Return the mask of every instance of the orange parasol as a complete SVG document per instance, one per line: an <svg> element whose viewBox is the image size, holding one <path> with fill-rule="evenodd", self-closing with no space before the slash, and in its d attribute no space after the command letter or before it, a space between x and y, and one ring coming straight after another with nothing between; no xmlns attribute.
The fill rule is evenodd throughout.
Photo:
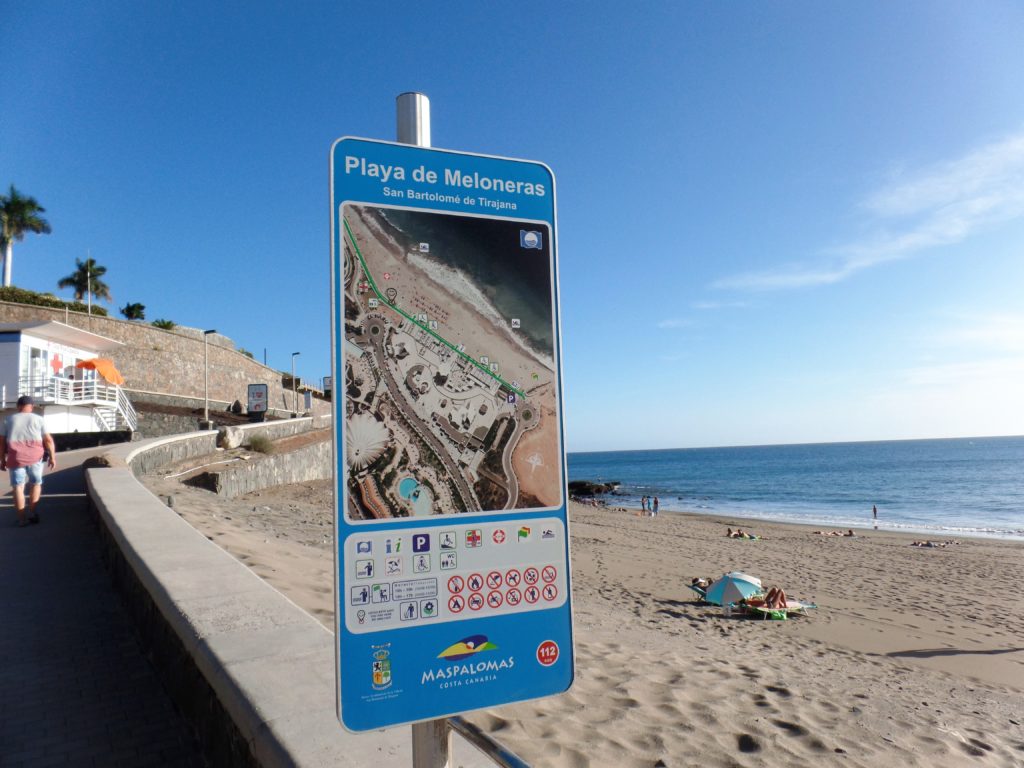
<svg viewBox="0 0 1024 768"><path fill-rule="evenodd" d="M113 361L106 358L94 358L81 361L76 364L76 368L94 370L98 372L102 378L111 383L119 386L125 384L125 379L117 369Z"/></svg>

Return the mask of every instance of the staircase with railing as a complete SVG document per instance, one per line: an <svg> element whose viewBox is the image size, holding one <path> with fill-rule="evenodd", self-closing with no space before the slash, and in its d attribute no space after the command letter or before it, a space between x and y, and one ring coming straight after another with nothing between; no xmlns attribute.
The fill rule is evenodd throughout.
<svg viewBox="0 0 1024 768"><path fill-rule="evenodd" d="M136 431L138 420L136 412L122 389L99 379L79 380L53 376L41 377L23 377L19 379L17 394L12 397L5 386L3 394L3 408L10 407L17 398L23 395L31 395L39 406L56 405L90 407L99 431L114 431L123 430Z"/></svg>

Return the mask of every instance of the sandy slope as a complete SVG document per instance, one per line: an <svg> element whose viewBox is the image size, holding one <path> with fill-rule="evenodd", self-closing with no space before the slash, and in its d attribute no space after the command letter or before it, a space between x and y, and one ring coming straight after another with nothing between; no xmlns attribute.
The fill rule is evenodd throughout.
<svg viewBox="0 0 1024 768"><path fill-rule="evenodd" d="M729 519L664 514L654 519L573 504L571 510L578 672L575 687L565 695L470 716L534 765L563 766L892 766L1024 766L1024 610L1016 599L1024 582L1024 547L1014 543L969 540L937 551L909 547L910 537L869 532L852 539L820 537L802 526L758 526L765 541L734 541L721 536ZM145 480L156 493L175 495L175 510L325 623L331 626L332 551L329 483L279 488L231 503L160 478ZM694 604L683 585L696 575L717 575L734 568L749 571L821 606L810 618L768 622L723 617L720 609Z"/></svg>

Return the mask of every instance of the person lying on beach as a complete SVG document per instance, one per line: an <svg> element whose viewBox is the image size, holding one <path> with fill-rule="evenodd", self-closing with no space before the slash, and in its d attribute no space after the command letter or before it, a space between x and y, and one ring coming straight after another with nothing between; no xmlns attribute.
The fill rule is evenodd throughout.
<svg viewBox="0 0 1024 768"><path fill-rule="evenodd" d="M776 609L788 607L786 595L783 589L776 587L772 587L765 597L765 606L769 608Z"/></svg>
<svg viewBox="0 0 1024 768"><path fill-rule="evenodd" d="M833 536L854 537L855 535L851 528L845 533L841 531L836 530L828 531L814 531L813 533L818 535L829 536Z"/></svg>
<svg viewBox="0 0 1024 768"><path fill-rule="evenodd" d="M726 537L750 540L757 540L761 538L756 535L743 531L743 529L738 529L734 532L730 526L727 530Z"/></svg>
<svg viewBox="0 0 1024 768"><path fill-rule="evenodd" d="M763 607L773 609L785 608L788 607L787 599L784 590L778 587L772 587L766 595L756 595L739 602L754 607Z"/></svg>
<svg viewBox="0 0 1024 768"><path fill-rule="evenodd" d="M927 540L922 541L916 541L911 543L911 546L919 547L936 548L943 548L947 546L947 542L938 542Z"/></svg>

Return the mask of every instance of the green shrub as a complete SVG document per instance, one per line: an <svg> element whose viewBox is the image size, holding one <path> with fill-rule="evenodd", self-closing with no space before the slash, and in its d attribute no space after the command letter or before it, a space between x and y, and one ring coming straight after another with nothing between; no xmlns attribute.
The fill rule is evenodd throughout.
<svg viewBox="0 0 1024 768"><path fill-rule="evenodd" d="M271 454L274 450L273 442L265 435L253 435L249 441L249 448L254 451L265 454Z"/></svg>
<svg viewBox="0 0 1024 768"><path fill-rule="evenodd" d="M66 308L73 312L87 313L89 309L87 304L82 302L67 302L49 293L40 293L13 286L0 287L0 301L62 309ZM94 316L108 316L107 310L94 304L91 311Z"/></svg>
<svg viewBox="0 0 1024 768"><path fill-rule="evenodd" d="M158 328L166 330L170 330L175 329L176 325L173 321L165 319L159 319L152 321L151 325Z"/></svg>
<svg viewBox="0 0 1024 768"><path fill-rule="evenodd" d="M237 349L238 352L251 359L255 359L253 353L243 348L239 347Z"/></svg>

